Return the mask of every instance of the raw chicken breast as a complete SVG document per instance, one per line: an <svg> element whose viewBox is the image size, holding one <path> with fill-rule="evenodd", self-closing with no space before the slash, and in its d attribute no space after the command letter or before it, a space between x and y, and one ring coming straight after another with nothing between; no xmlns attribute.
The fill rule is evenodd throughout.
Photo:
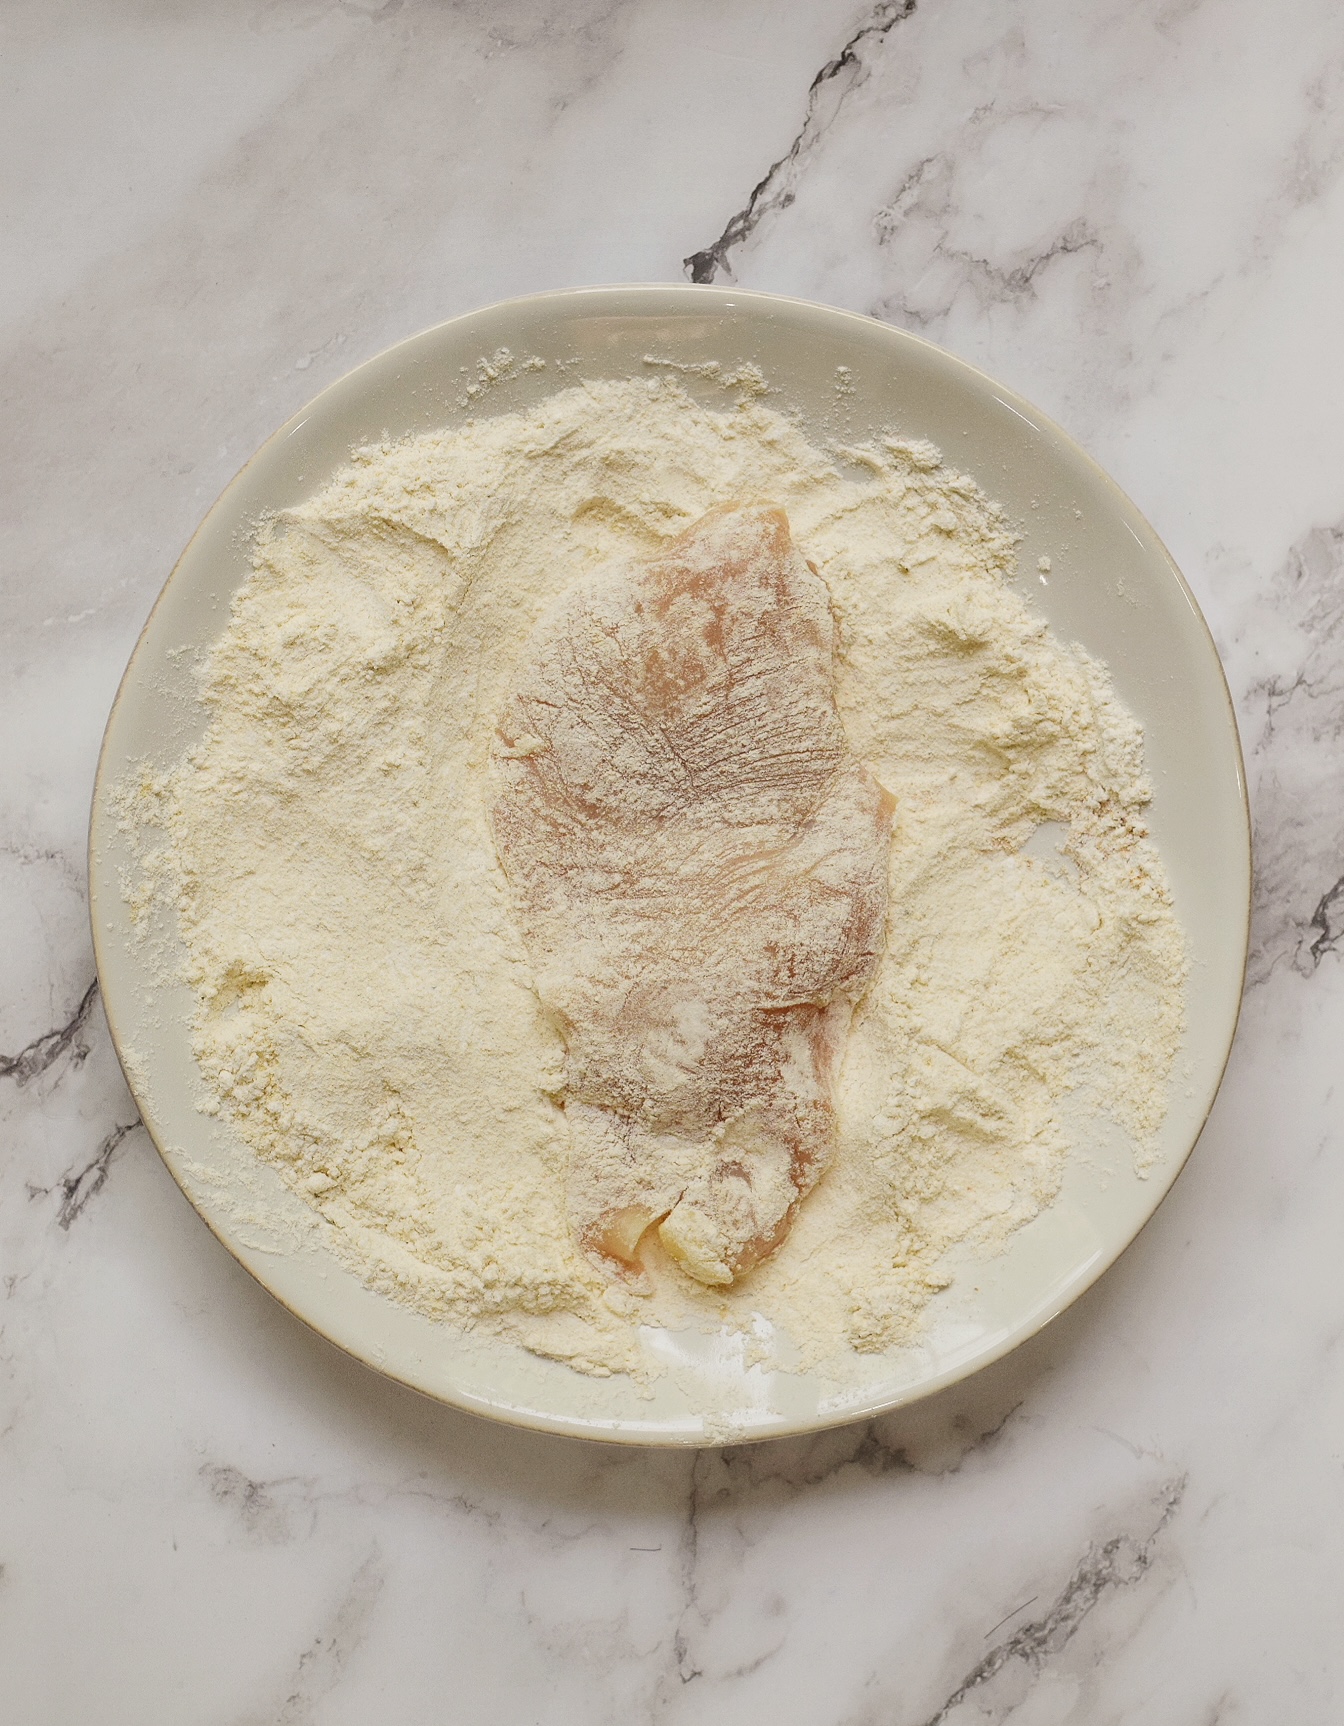
<svg viewBox="0 0 1344 1726"><path fill-rule="evenodd" d="M639 1242L651 1226L684 1270L704 1284L727 1285L777 1247L823 1168L835 1138L832 1085L854 1004L870 981L883 941L892 800L850 752L833 694L834 628L826 585L794 548L784 510L758 504L711 511L650 561L607 568L567 592L538 622L497 727L493 829L543 1003L555 1017L567 1049L565 1110L572 1136L569 1212L580 1244L598 1261L640 1283Z"/></svg>

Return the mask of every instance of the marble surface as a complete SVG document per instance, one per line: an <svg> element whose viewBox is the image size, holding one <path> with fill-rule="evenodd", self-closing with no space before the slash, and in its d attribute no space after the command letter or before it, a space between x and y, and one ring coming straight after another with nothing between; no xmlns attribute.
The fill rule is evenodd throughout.
<svg viewBox="0 0 1344 1726"><path fill-rule="evenodd" d="M4 627L0 649L0 1709L14 1726L439 1722L1012 1726L1314 1726L1344 1718L1344 1281L1337 1272L1344 1187L1344 336L1344 16L1331 0L883 0L340 0L58 0L5 10L0 328ZM826 299L919 330L1004 379L1062 421L1139 502L1182 564L1212 623L1240 712L1256 814L1258 877L1250 989L1225 1088L1191 1164L1138 1244L1069 1315L995 1369L909 1412L813 1439L695 1455L623 1452L496 1429L391 1387L309 1334L250 1282L196 1221L147 1142L111 1051L92 979L82 849L97 742L119 675L151 601L202 512L255 445L320 386L398 337L487 300L568 283L690 275Z"/></svg>

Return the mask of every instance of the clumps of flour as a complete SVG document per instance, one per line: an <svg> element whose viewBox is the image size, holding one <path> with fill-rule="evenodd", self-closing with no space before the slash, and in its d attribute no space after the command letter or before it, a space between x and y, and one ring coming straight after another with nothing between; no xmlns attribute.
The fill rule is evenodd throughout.
<svg viewBox="0 0 1344 1726"><path fill-rule="evenodd" d="M1116 701L1103 666L1057 640L1011 587L1015 537L996 506L926 444L889 437L845 451L821 449L751 390L732 411L706 409L665 372L650 380L586 382L521 411L362 451L311 500L258 528L253 570L200 677L207 732L181 762L124 788L143 867L131 895L175 911L203 1101L330 1224L334 1247L369 1285L451 1325L488 1329L593 1373L647 1370L637 1324L751 1326L758 1312L790 1331L805 1364L908 1342L957 1242L991 1253L1056 1194L1070 1146L1061 1115L1070 1098L1115 1121L1150 1156L1182 1030L1184 943L1142 815L1147 799L1140 728ZM576 1249L567 1227L561 1043L539 1006L485 815L488 743L518 655L547 601L606 559L653 551L713 506L757 498L784 505L797 542L830 586L842 643L836 696L855 752L897 799L887 952L855 1019L838 1093L840 1147L781 1250L731 1291L708 1291L657 1261L650 1299L615 1289ZM1039 857L1027 842L1051 823L1064 837Z"/></svg>

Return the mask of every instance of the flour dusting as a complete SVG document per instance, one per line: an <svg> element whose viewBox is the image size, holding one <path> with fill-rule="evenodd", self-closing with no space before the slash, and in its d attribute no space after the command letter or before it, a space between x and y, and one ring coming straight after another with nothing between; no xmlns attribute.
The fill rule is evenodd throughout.
<svg viewBox="0 0 1344 1726"><path fill-rule="evenodd" d="M1057 1194L1070 1147L1061 1113L1071 1097L1129 1134L1141 1167L1151 1158L1183 1029L1184 942L1142 813L1148 800L1140 727L1115 699L1104 666L1058 639L1012 588L1015 537L1000 510L928 445L891 436L854 448L821 449L752 389L729 411L699 405L673 375L572 386L525 410L358 452L309 502L259 526L252 573L200 675L206 736L167 772L147 768L121 791L141 865L127 889L140 914L166 904L180 931L204 1108L220 1116L331 1225L334 1248L368 1285L448 1324L496 1333L590 1373L650 1371L639 1325L752 1327L759 1313L789 1332L807 1365L911 1342L952 1245L993 1253ZM617 1285L577 1249L568 1222L562 1043L539 1000L488 822L490 744L520 656L544 607L600 565L656 552L710 509L747 500L783 507L799 549L826 582L839 631L835 697L852 752L896 799L885 954L855 1014L836 1091L837 1150L780 1249L729 1289L692 1281L653 1244L648 1295Z"/></svg>

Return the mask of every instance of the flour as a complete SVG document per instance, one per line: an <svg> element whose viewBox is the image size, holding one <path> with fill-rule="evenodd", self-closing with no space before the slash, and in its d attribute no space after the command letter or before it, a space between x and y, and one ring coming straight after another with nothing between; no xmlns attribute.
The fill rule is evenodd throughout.
<svg viewBox="0 0 1344 1726"><path fill-rule="evenodd" d="M1103 666L1056 639L1011 587L1015 537L999 510L927 445L891 437L850 449L821 450L752 389L728 412L700 406L674 376L568 387L530 409L363 451L311 500L258 528L253 571L201 676L205 739L169 772L144 771L123 798L140 838L136 904L173 907L197 1004L192 1027L203 1101L331 1225L336 1249L367 1284L453 1326L484 1328L592 1373L647 1370L636 1325L751 1327L758 1312L788 1330L808 1363L912 1340L950 1246L993 1252L1056 1195L1070 1147L1060 1113L1071 1096L1110 1118L1151 1158L1182 1027L1184 943L1142 815L1147 799L1140 728L1116 701ZM853 751L896 797L887 953L855 1017L838 1090L839 1148L779 1252L730 1290L708 1291L655 1255L651 1297L618 1289L574 1247L566 1217L562 1045L539 1005L486 818L488 748L514 666L544 605L598 563L653 551L712 506L759 498L785 507L798 545L827 582L841 633L836 696ZM1026 842L1054 822L1064 837L1041 857Z"/></svg>

